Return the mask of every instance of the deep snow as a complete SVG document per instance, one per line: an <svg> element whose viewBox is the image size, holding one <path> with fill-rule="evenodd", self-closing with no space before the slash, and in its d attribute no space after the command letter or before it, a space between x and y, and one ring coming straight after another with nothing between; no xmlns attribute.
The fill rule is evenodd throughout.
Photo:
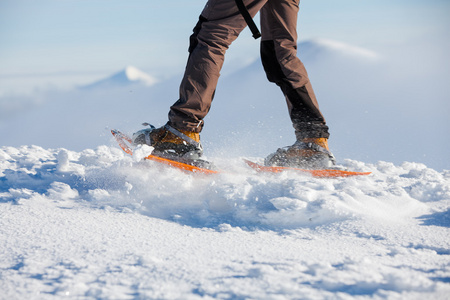
<svg viewBox="0 0 450 300"><path fill-rule="evenodd" d="M318 179L297 173L257 174L245 166L239 158L210 158L225 172L210 176L188 174L125 154L117 147L102 146L78 152L61 149L46 149L36 146L0 147L0 299L11 299L302 299L448 299L450 292L450 250L448 237L450 232L450 171L439 172L417 163L394 164L386 162L371 164L350 160L341 161L347 168L374 172L369 176L341 179Z"/></svg>

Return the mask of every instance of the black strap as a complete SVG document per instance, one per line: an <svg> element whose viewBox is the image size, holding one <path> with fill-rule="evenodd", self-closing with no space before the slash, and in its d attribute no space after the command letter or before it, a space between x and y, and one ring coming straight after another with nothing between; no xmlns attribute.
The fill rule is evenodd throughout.
<svg viewBox="0 0 450 300"><path fill-rule="evenodd" d="M254 38L257 39L262 36L261 35L261 34L255 23L252 18L243 2L243 0L235 0L236 3L239 10L239 11L244 18L245 21L250 29L252 33Z"/></svg>

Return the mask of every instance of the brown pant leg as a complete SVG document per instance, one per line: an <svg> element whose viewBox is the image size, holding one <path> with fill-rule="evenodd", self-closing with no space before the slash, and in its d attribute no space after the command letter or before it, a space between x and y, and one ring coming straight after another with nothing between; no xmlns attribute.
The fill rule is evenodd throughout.
<svg viewBox="0 0 450 300"><path fill-rule="evenodd" d="M305 68L303 64L297 56L297 19L299 7L299 0L269 0L261 10L260 14L261 18L261 31L262 35L261 46L261 58L268 80L277 84L282 90L286 99L290 115L295 131L297 139L312 138L329 137L328 128L319 107Z"/></svg>
<svg viewBox="0 0 450 300"><path fill-rule="evenodd" d="M180 98L171 108L169 114L169 121L172 126L178 129L200 132L203 126L203 120L209 111L224 60L224 56L226 51L232 42L237 38L239 34L246 26L246 24L238 9L234 0L209 0L206 5L201 15L200 20L194 29L194 33L191 37L190 52L184 76L180 86ZM267 0L246 0L244 1L252 17L258 12Z"/></svg>

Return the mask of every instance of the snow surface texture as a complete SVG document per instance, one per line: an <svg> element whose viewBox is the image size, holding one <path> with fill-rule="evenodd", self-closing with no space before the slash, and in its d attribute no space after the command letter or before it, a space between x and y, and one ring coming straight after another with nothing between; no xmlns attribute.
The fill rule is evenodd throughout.
<svg viewBox="0 0 450 300"><path fill-rule="evenodd" d="M240 159L214 159L218 167L223 168L224 173L210 176L188 174L141 159L146 149L131 158L118 148L103 146L78 152L61 149L45 149L36 146L0 147L0 299L333 299L448 299L450 292L450 249L449 245L450 209L450 171L439 172L417 163L404 163L400 165L384 162L369 164L348 160L343 163L350 169L374 172L369 176L341 179L318 179L296 173L258 174L243 165Z"/></svg>

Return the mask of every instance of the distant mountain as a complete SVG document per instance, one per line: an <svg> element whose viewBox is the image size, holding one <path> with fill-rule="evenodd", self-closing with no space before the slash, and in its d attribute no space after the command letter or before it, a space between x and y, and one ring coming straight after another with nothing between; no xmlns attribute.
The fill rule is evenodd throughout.
<svg viewBox="0 0 450 300"><path fill-rule="evenodd" d="M84 86L83 85L82 89L112 88L113 87L123 87L127 86L136 85L151 86L158 82L157 79L142 71L132 66L127 66L125 69L106 78Z"/></svg>
<svg viewBox="0 0 450 300"><path fill-rule="evenodd" d="M343 69L355 68L359 69L363 65L367 67L377 65L381 60L381 56L375 52L361 47L351 45L337 41L325 39L312 39L298 43L298 55L302 61L306 66L308 71L313 73L317 70L321 73L328 73L332 71L342 72ZM247 66L237 70L234 74L227 75L227 80L231 80L232 85L245 83L248 87L250 81L258 80L257 87L262 82L266 83L266 77L263 70L261 59L257 59Z"/></svg>

